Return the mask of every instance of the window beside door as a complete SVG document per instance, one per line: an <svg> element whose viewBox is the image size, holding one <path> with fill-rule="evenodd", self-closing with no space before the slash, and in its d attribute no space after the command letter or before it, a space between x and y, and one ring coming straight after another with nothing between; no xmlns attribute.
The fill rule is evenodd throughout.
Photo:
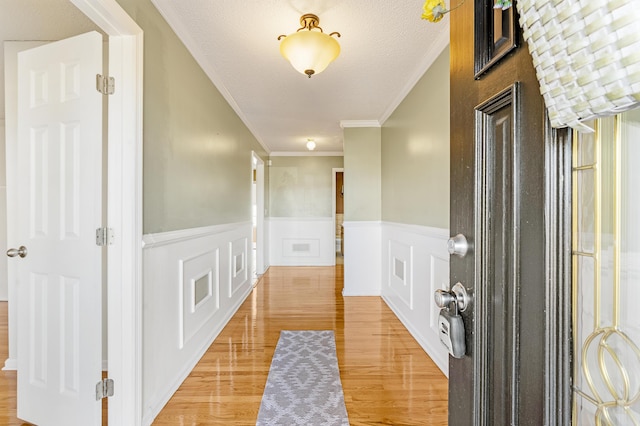
<svg viewBox="0 0 640 426"><path fill-rule="evenodd" d="M594 133L575 133L573 148L573 269L574 397L573 424L620 425L640 425L640 317L638 313L640 298L640 185L640 110L634 110L617 116L595 120L587 123L595 129Z"/></svg>

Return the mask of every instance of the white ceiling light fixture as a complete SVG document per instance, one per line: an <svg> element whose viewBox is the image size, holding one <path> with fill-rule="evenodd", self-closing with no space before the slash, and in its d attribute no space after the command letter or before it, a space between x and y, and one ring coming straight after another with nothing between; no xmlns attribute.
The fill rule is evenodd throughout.
<svg viewBox="0 0 640 426"><path fill-rule="evenodd" d="M306 146L309 151L313 151L316 147L316 144L313 139L308 139L306 145Z"/></svg>
<svg viewBox="0 0 640 426"><path fill-rule="evenodd" d="M296 32L289 35L279 35L278 40L282 40L280 46L280 52L291 64L297 71L310 77L323 71L331 62L337 58L340 53L340 45L332 36L340 37L339 32L333 32L328 35L324 33L321 27L319 27L319 19L317 15L311 14L304 14L300 19L301 26Z"/></svg>

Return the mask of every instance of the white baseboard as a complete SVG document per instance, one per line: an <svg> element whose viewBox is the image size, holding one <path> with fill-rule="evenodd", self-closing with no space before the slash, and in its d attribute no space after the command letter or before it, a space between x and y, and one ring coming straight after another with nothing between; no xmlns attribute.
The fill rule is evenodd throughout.
<svg viewBox="0 0 640 426"><path fill-rule="evenodd" d="M419 325L413 323L404 316L401 309L394 305L389 299L382 295L382 298L389 308L393 311L396 316L434 362L447 378L449 377L448 366L448 353L439 340L435 341L433 336L425 337L419 329Z"/></svg>
<svg viewBox="0 0 640 426"><path fill-rule="evenodd" d="M4 367L1 369L4 371L17 371L17 359L16 359L9 358L5 360Z"/></svg>

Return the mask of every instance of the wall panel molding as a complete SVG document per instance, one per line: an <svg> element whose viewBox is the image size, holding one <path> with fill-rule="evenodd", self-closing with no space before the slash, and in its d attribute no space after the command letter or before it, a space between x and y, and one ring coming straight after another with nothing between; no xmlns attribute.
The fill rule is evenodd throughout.
<svg viewBox="0 0 640 426"><path fill-rule="evenodd" d="M249 276L249 255L248 246L249 248L248 238L244 237L232 241L228 243L229 251L229 297L233 297L236 292L241 289L244 284L248 282Z"/></svg>
<svg viewBox="0 0 640 426"><path fill-rule="evenodd" d="M145 235L143 255L143 334L145 350L143 356L143 424L150 424L174 393L253 289L248 270L252 256L248 243L252 234L252 222L242 222L215 226Z"/></svg>
<svg viewBox="0 0 640 426"><path fill-rule="evenodd" d="M179 259L179 286L180 310L179 319L181 323L179 329L179 341L178 346L181 350L185 345L208 321L220 308L219 275L220 277L219 262L220 253L218 248L184 259ZM205 289L205 294L199 296L198 287L204 283Z"/></svg>
<svg viewBox="0 0 640 426"><path fill-rule="evenodd" d="M390 239L388 242L388 288L397 296L407 309L414 310L414 301L413 297L414 287L413 274L414 270L413 259L414 246L398 241Z"/></svg>
<svg viewBox="0 0 640 426"><path fill-rule="evenodd" d="M446 246L450 230L388 222L382 222L381 229L382 252L381 259L383 281L381 295L385 302L446 376L448 376L448 352L439 340L437 321L439 311L432 299L436 289L449 287L449 257Z"/></svg>
<svg viewBox="0 0 640 426"><path fill-rule="evenodd" d="M376 221L343 221L344 231L344 283L343 296L381 296L382 273L381 264L381 221Z"/></svg>
<svg viewBox="0 0 640 426"><path fill-rule="evenodd" d="M270 237L269 241L270 265L279 266L328 266L335 265L335 234L333 217L297 218L279 218L269 218L267 222Z"/></svg>
<svg viewBox="0 0 640 426"><path fill-rule="evenodd" d="M174 244L186 240L224 233L225 232L230 232L244 226L251 226L251 222L237 222L239 223L234 223L218 225L163 232L158 233L146 234L143 237L143 248L146 249L168 244Z"/></svg>

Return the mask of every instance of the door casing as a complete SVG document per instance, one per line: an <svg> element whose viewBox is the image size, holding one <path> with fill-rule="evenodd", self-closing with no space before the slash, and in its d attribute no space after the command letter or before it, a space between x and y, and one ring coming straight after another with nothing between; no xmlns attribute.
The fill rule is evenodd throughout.
<svg viewBox="0 0 640 426"><path fill-rule="evenodd" d="M256 241L256 257L255 262L256 268L255 272L257 276L253 278L257 284L257 277L265 273L268 265L265 259L266 235L264 227L265 201L265 165L264 161L259 155L252 151L252 161L255 160L256 186L256 208L257 212Z"/></svg>

